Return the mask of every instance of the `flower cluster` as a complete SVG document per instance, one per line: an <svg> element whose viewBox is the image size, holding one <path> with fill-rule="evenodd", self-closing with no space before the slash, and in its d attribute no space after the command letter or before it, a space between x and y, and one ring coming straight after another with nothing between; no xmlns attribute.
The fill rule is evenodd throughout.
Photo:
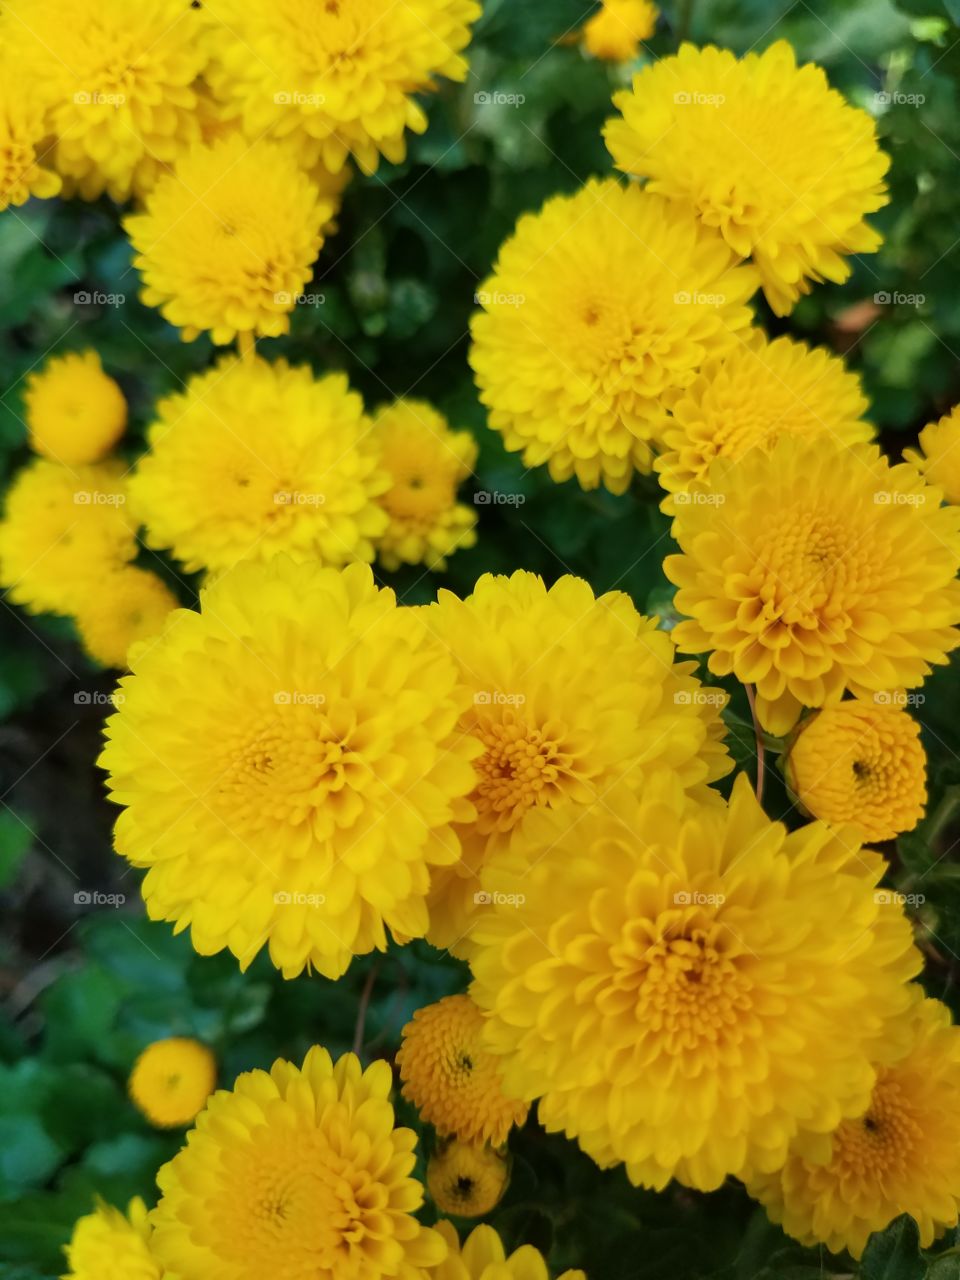
<svg viewBox="0 0 960 1280"><path fill-rule="evenodd" d="M39 456L18 474L8 492L0 532L0 579L10 599L36 613L50 612L72 616L87 654L103 666L124 667L130 647L152 638L178 602L172 591L156 573L131 565L138 552L136 521L129 509L127 469L118 457L106 456L126 429L127 404L118 384L104 372L97 353L89 351L51 359L40 372L29 375L24 396L28 440Z"/></svg>
<svg viewBox="0 0 960 1280"><path fill-rule="evenodd" d="M684 44L677 55L655 60L638 72L631 88L613 96L620 115L608 122L604 135L617 168L643 181L624 188L613 179L593 180L572 196L552 198L539 213L522 217L478 296L483 309L473 317L471 361L490 424L529 467L546 464L553 479L624 493L635 472L650 472L655 456L665 486L674 493L716 456L734 456L754 444L769 444L780 435L825 432L844 442L869 438L857 380L834 358L786 339L768 344L751 326L750 299L760 284L775 312L786 315L815 280L845 281L850 271L845 257L877 249L881 238L863 219L886 203L886 156L879 150L871 118L846 103L815 65L798 68L791 47L782 41L738 61L730 51ZM634 0L608 0L583 29L585 44L599 57L629 59L656 22L653 6Z"/></svg>

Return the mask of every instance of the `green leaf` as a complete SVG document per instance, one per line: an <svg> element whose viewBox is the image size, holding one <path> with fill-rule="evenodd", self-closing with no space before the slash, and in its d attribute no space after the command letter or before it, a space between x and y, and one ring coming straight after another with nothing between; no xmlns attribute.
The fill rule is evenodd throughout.
<svg viewBox="0 0 960 1280"><path fill-rule="evenodd" d="M926 1273L926 1266L920 1254L918 1229L914 1220L905 1215L895 1220L885 1231L872 1235L863 1256L859 1273L861 1280L922 1280Z"/></svg>

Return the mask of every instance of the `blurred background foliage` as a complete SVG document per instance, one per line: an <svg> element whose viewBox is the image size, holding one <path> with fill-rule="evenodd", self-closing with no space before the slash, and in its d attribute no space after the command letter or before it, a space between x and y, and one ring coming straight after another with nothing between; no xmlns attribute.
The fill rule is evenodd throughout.
<svg viewBox="0 0 960 1280"><path fill-rule="evenodd" d="M151 1201L154 1173L180 1140L151 1131L125 1098L125 1076L142 1046L169 1034L197 1035L217 1049L222 1082L282 1055L297 1059L318 1040L338 1054L353 1044L360 991L372 977L372 997L363 1038L365 1054L390 1056L413 1009L465 984L463 966L419 944L357 962L339 984L312 977L285 984L262 957L242 976L231 957L198 958L185 939L144 920L135 876L110 853L111 815L94 762L114 676L90 668L65 620L32 619L6 604L0 613L0 1270L8 1280L46 1280L62 1270L61 1246L96 1192L119 1204L138 1192ZM485 426L466 360L473 297L519 215L611 168L599 134L612 92L631 72L589 60L568 37L597 7L582 0L485 0L466 86L446 86L429 103L431 129L411 142L407 163L352 182L310 288L323 302L298 308L289 340L264 344L264 352L346 372L371 407L401 394L429 398L481 443L474 491L520 494L519 505L481 504L478 546L454 556L444 576L409 570L386 578L406 603L429 601L441 585L465 595L480 572L528 568L552 580L566 571L582 575L599 591L617 587L670 624L672 592L659 567L671 544L652 481L621 498L552 484L543 472L527 472ZM788 331L843 352L864 379L882 441L893 456L960 397L960 0L679 0L668 5L643 58L668 55L683 36L744 52L782 37L826 68L833 84L874 115L891 160L892 203L876 218L886 237L881 253L859 260L846 286L819 288L785 322L761 315L771 332ZM630 1188L621 1171L601 1173L571 1145L530 1123L514 1138L512 1186L491 1219L513 1245L525 1239L550 1252L554 1267L585 1265L592 1280L716 1277L723 1280L795 1280L858 1274L869 1280L960 1278L960 1234L952 1233L926 1258L907 1220L875 1239L861 1264L791 1244L733 1184L708 1197L676 1188L658 1196ZM138 281L114 205L51 201L0 216L0 487L26 459L21 393L24 375L52 353L94 345L129 397L132 422L124 447L134 458L156 401L213 358L206 339L188 345L136 297ZM930 991L960 1011L956 981L960 934L960 871L952 850L960 834L960 709L955 664L929 680L919 709L932 768L930 814L918 831L887 847L892 883L926 897L917 914ZM729 740L739 763L754 771L754 737L741 691L733 690ZM781 783L770 776L765 797L770 816L797 823ZM162 569L190 605L196 587L165 564ZM95 893L124 895L123 906L98 910L88 901ZM482 100L493 93L516 96L516 105Z"/></svg>

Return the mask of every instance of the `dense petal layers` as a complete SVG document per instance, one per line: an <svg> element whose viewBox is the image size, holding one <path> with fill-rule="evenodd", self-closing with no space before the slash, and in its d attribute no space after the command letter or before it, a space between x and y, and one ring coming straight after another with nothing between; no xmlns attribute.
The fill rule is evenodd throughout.
<svg viewBox="0 0 960 1280"><path fill-rule="evenodd" d="M743 258L751 257L760 270L767 299L777 314L786 314L815 281L843 282L850 274L848 255L876 251L882 239L863 219L888 202L884 177L890 161L878 146L871 116L850 106L828 83L823 69L811 64L798 68L792 47L781 39L761 54L749 53L739 61L730 50L684 44L677 55L658 60L637 73L632 88L613 97L621 116L609 120L604 133L617 168L647 179L649 189L667 197L707 226L718 228L731 248Z"/></svg>
<svg viewBox="0 0 960 1280"><path fill-rule="evenodd" d="M468 71L462 52L470 40L470 27L482 12L476 0L411 0L385 6L377 0L318 5L308 0L205 0L212 60L207 75L214 92L251 138L288 137L307 165L320 161L336 173L351 153L364 173L375 172L381 155L395 164L403 161L406 149L405 130L424 131L427 116L412 95L433 88L436 74L463 81Z"/></svg>
<svg viewBox="0 0 960 1280"><path fill-rule="evenodd" d="M145 1203L138 1196L130 1202L127 1214L107 1204L99 1203L94 1212L78 1220L65 1251L69 1270L63 1280L161 1280L161 1269L152 1252L152 1232Z"/></svg>
<svg viewBox="0 0 960 1280"><path fill-rule="evenodd" d="M789 731L804 708L832 705L848 690L859 696L917 686L960 642L960 583L960 511L940 506L940 492L925 485L910 465L891 466L874 445L845 446L823 436L810 439L783 437L768 451L754 450L738 461L718 459L707 474L709 492L691 491L691 502L678 508L673 532L684 553L666 558L664 572L677 585L676 608L690 620L679 623L673 633L681 651L709 652L708 669L756 685L761 723L775 734Z"/></svg>
<svg viewBox="0 0 960 1280"><path fill-rule="evenodd" d="M357 1057L347 1053L334 1064L326 1050L313 1047L300 1067L279 1059L269 1073L259 1070L240 1075L232 1090L215 1093L180 1152L157 1176L162 1198L155 1213L154 1248L170 1280L314 1280L420 1280L444 1258L448 1249L440 1233L422 1227L414 1216L423 1199L423 1188L413 1177L416 1137L412 1130L395 1127L389 1066L380 1060L363 1071Z"/></svg>
<svg viewBox="0 0 960 1280"><path fill-rule="evenodd" d="M226 344L239 335L278 336L289 332L289 316L310 277L323 240L323 229L334 212L334 200L322 194L288 145L261 140L250 142L238 133L230 133L208 145L196 144L181 159L175 171L162 176L147 199L144 211L127 217L125 223L143 279L142 301L157 308L190 341L208 330L215 343Z"/></svg>
<svg viewBox="0 0 960 1280"><path fill-rule="evenodd" d="M622 780L641 788L658 770L671 771L685 788L700 793L730 770L720 713L727 697L721 690L704 688L691 674L694 663L675 663L674 643L653 619L641 617L626 594L614 591L596 598L585 580L566 575L548 590L540 577L521 571L509 577L483 575L466 601L444 591L426 613L428 625L457 662L469 705L460 720L461 731L481 743L482 753L474 763L479 778L472 797L476 818L461 831L461 860L434 873L431 895L431 942L466 954L471 923L491 906L480 879L484 862L497 850L511 846L529 812L569 804L601 803L610 786Z"/></svg>
<svg viewBox="0 0 960 1280"><path fill-rule="evenodd" d="M364 416L362 400L340 373L317 379L309 368L258 359L243 363L229 356L208 372L190 379L184 392L161 401L149 433L149 447L130 481L131 500L146 529L146 542L155 548L172 550L188 570L224 571L245 557L264 562L279 552L336 567L355 560L372 561L375 540L388 525L378 499L390 483L369 420Z"/></svg>
<svg viewBox="0 0 960 1280"><path fill-rule="evenodd" d="M590 182L574 195L553 197L539 213L524 216L501 249L494 271L476 295L483 309L473 317L470 359L491 426L502 433L507 449L522 450L526 466L548 464L552 479L560 482L575 475L584 488L606 487L617 494L625 491L635 470L651 471L651 442L665 422L665 397L689 385L706 358L731 350L752 319L747 302L758 284L754 268L735 265L736 256L719 235L661 198L611 180Z"/></svg>
<svg viewBox="0 0 960 1280"><path fill-rule="evenodd" d="M341 572L276 556L268 565L243 563L202 593L200 612L176 611L159 639L131 654L133 674L120 682L124 701L107 726L107 744L101 759L114 801L125 807L116 824L115 847L135 865L149 869L142 887L149 915L190 929L195 948L206 955L228 947L245 968L265 944L278 968L291 978L309 966L332 978L344 973L353 955L386 948L386 928L405 939L425 934L430 867L456 861L460 846L452 824L470 821L476 745L456 728L466 700L453 660L430 636L420 610L398 608L392 591L378 590L367 567L351 566Z"/></svg>
<svg viewBox="0 0 960 1280"><path fill-rule="evenodd" d="M807 1244L825 1243L834 1253L846 1249L859 1258L872 1231L880 1231L901 1214L909 1214L918 1224L921 1247L928 1248L945 1229L956 1225L960 1208L960 1119L956 1104L960 1083L960 1029L952 1025L948 1007L927 998L908 1014L910 1033L908 1052L893 1064L880 1067L868 1107L859 1116L845 1120L833 1134L799 1143L782 1169L750 1181L749 1188L786 1232Z"/></svg>
<svg viewBox="0 0 960 1280"><path fill-rule="evenodd" d="M54 137L53 163L69 189L88 200L106 193L118 201L145 195L200 135L194 84L208 59L201 38L201 13L180 0L8 0L0 17L0 44L8 51L23 77L37 87L46 110L46 130Z"/></svg>
<svg viewBox="0 0 960 1280"><path fill-rule="evenodd" d="M862 418L868 406L858 376L844 367L843 362L823 348L811 348L787 336L769 341L760 330L754 330L724 358L708 361L697 378L672 405L671 418L663 433L662 452L654 464L662 485L671 494L662 505L670 512L689 500L690 485L704 479L711 463L718 457L737 459L753 447L769 448L782 435L812 437L822 433L843 444L870 441L874 428Z"/></svg>
<svg viewBox="0 0 960 1280"><path fill-rule="evenodd" d="M836 824L852 824L865 841L889 840L915 827L924 814L926 801L926 755L920 739L920 726L901 706L890 702L890 695L877 695L870 701L849 699L820 711L802 723L788 753L785 776L801 805L814 817Z"/></svg>
<svg viewBox="0 0 960 1280"><path fill-rule="evenodd" d="M623 1161L632 1182L660 1189L674 1177L698 1189L714 1189L728 1176L778 1168L798 1131L824 1133L865 1110L874 1080L873 1055L892 1054L896 1039L890 1025L911 999L909 981L922 964L901 906L875 890L886 863L846 834L815 823L790 834L763 814L744 775L739 777L729 806L686 803L674 781L645 788L640 799L621 788L571 822L570 810L541 810L523 827L523 846L491 861L483 877L494 904L473 929L473 998L488 1014L487 1045L502 1058L507 1095L539 1102L540 1121L550 1130L563 1130L603 1167Z"/></svg>
<svg viewBox="0 0 960 1280"><path fill-rule="evenodd" d="M920 434L917 449L904 450L904 459L914 464L924 476L928 483L941 490L946 501L952 504L960 504L960 405L936 421L924 427Z"/></svg>
<svg viewBox="0 0 960 1280"><path fill-rule="evenodd" d="M440 1136L453 1135L464 1142L484 1141L499 1147L505 1142L512 1127L524 1123L528 1107L503 1095L499 1061L484 1048L482 1039L483 1015L468 995L452 995L416 1011L412 1020L403 1030L401 1047L396 1057L405 1097L415 1105L422 1119L435 1127Z"/></svg>

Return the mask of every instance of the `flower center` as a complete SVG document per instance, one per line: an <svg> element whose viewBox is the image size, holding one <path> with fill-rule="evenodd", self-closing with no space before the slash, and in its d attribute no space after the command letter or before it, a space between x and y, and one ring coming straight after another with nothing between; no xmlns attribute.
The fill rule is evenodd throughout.
<svg viewBox="0 0 960 1280"><path fill-rule="evenodd" d="M225 744L226 763L215 793L223 809L258 828L273 820L297 825L323 805L337 805L365 771L360 755L336 735L324 710L321 695L300 691L278 695L290 701L277 707L277 715Z"/></svg>
<svg viewBox="0 0 960 1280"><path fill-rule="evenodd" d="M515 711L507 709L501 720L479 725L476 730L487 749L474 764L480 779L473 798L479 813L480 829L486 832L511 829L531 806L553 804L563 793L563 784L573 773L574 759L562 746L559 726L539 727L526 723Z"/></svg>
<svg viewBox="0 0 960 1280"><path fill-rule="evenodd" d="M861 1181L865 1179L883 1180L890 1176L902 1175L907 1169L911 1155L922 1136L921 1128L899 1084L889 1073L881 1071L867 1113L861 1118L844 1122L835 1134L832 1166L840 1175Z"/></svg>

